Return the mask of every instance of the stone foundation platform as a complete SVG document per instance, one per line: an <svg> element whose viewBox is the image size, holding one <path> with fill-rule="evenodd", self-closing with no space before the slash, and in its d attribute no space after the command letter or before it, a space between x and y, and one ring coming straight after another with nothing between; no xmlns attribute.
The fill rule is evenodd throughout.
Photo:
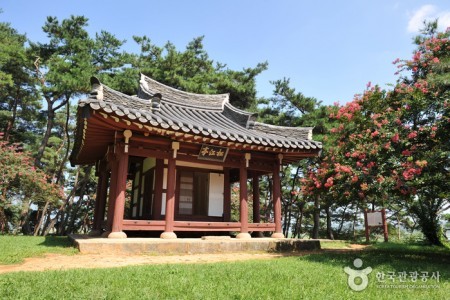
<svg viewBox="0 0 450 300"><path fill-rule="evenodd" d="M69 238L81 253L98 254L138 254L161 255L200 254L204 254L242 252L255 252L262 251L280 253L298 252L305 251L320 250L320 240L287 239L261 238L254 238L246 240L222 237L206 237L202 239L191 239L187 238L172 240L167 240L156 238L138 238L112 239L96 237L92 237L85 235L69 235Z"/></svg>

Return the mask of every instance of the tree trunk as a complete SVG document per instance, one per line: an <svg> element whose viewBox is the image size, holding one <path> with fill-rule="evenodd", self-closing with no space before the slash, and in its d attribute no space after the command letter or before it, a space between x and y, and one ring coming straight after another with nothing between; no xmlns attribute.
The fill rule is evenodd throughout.
<svg viewBox="0 0 450 300"><path fill-rule="evenodd" d="M68 226L67 227L65 234L69 234L74 233L75 229L75 222L78 218L77 217L80 206L84 204L83 201L84 195L85 197L86 187L88 185L84 184L81 189L80 193L79 198L76 205L75 204L74 206L72 202L71 208L72 208L70 212L70 222Z"/></svg>
<svg viewBox="0 0 450 300"><path fill-rule="evenodd" d="M290 230L291 225L292 211L293 210L295 193L294 193L296 185L297 185L299 172L300 170L300 166L297 166L296 172L294 174L291 181L291 192L288 198L285 203L284 208L284 227L283 234L287 237Z"/></svg>
<svg viewBox="0 0 450 300"><path fill-rule="evenodd" d="M356 237L356 228L357 214L357 210L356 208L354 212L353 225L353 238L355 241Z"/></svg>
<svg viewBox="0 0 450 300"><path fill-rule="evenodd" d="M289 217L291 209L291 207L287 201L285 202L287 203L283 203L284 213L283 232L284 236L288 236L287 234L289 230L290 225L290 221Z"/></svg>
<svg viewBox="0 0 450 300"><path fill-rule="evenodd" d="M61 216L66 206L75 194L75 192L78 187L80 182L78 181L80 171L80 167L78 167L77 170L75 177L74 186L71 192L64 202L65 203L62 203L58 210L56 215L51 221L47 228L43 231L43 235L46 236L49 232L55 225L57 221ZM58 229L58 234L60 231L58 227Z"/></svg>
<svg viewBox="0 0 450 300"><path fill-rule="evenodd" d="M345 206L343 212L342 211L341 221L338 228L336 233L337 233L338 237L340 235L345 221L345 213L348 207L349 206Z"/></svg>
<svg viewBox="0 0 450 300"><path fill-rule="evenodd" d="M314 206L314 217L313 215L314 224L313 228L312 237L314 239L318 239L319 237L320 219L320 197L318 196L315 197Z"/></svg>
<svg viewBox="0 0 450 300"><path fill-rule="evenodd" d="M45 149L47 146L53 127L55 113L52 106L53 106L53 102L51 100L47 100L48 110L47 122L46 126L46 130L42 140L35 158L35 166L38 167L40 166L41 162Z"/></svg>
<svg viewBox="0 0 450 300"><path fill-rule="evenodd" d="M31 201L24 200L22 203L22 208L20 218L19 228L21 228L22 234L27 235L31 235L32 231L32 230L29 223L29 215L30 217L29 209L31 202ZM26 199L29 197L25 196L25 200Z"/></svg>
<svg viewBox="0 0 450 300"><path fill-rule="evenodd" d="M327 227L327 238L333 240L334 240L334 237L332 229L332 215L330 207L330 205L326 205L328 206L324 209L326 209Z"/></svg>
<svg viewBox="0 0 450 300"><path fill-rule="evenodd" d="M6 215L4 211L3 207L0 207L0 233L5 233L5 232L7 225L7 220Z"/></svg>
<svg viewBox="0 0 450 300"><path fill-rule="evenodd" d="M6 215L4 211L4 205L6 205L6 198L7 188L5 187L0 195L0 233L4 233L7 224L7 220Z"/></svg>
<svg viewBox="0 0 450 300"><path fill-rule="evenodd" d="M303 214L304 202L301 202L298 207L298 213L295 224L293 236L294 238L296 237L300 238L302 224Z"/></svg>
<svg viewBox="0 0 450 300"><path fill-rule="evenodd" d="M65 135L65 139L67 142L66 151L64 157L61 162L57 173L55 177L56 177L55 183L57 184L60 183L68 158L70 150L71 144L69 132L70 109L70 103L67 98L66 109L66 114L65 131L64 129Z"/></svg>
<svg viewBox="0 0 450 300"><path fill-rule="evenodd" d="M14 103L12 107L12 116L8 121L5 129L4 138L3 136L4 141L8 142L10 138L11 132L14 126L17 115L17 111L18 103L19 102L16 97L14 100Z"/></svg>
<svg viewBox="0 0 450 300"><path fill-rule="evenodd" d="M56 100L52 100L51 98L47 97L46 98L48 114L47 119L46 130L44 136L38 149L38 151L35 160L35 166L40 166L41 162L45 149L47 146L53 127L55 115L56 111L60 108L67 104L68 100L66 99L70 99L70 95L66 95L65 99L55 107L54 106ZM57 97L53 97L53 99L60 99L61 95Z"/></svg>
<svg viewBox="0 0 450 300"><path fill-rule="evenodd" d="M439 236L441 229L439 222L438 208L440 205L431 203L431 201L422 201L419 197L418 203L412 206L412 211L418 218L418 222L421 229L428 242L432 245L443 246Z"/></svg>
<svg viewBox="0 0 450 300"><path fill-rule="evenodd" d="M38 224L35 229L34 234L34 236L37 236L39 234L39 230L40 232L44 220L47 216L47 210L49 205L49 201L46 201L46 202L42 211L41 216L39 220Z"/></svg>

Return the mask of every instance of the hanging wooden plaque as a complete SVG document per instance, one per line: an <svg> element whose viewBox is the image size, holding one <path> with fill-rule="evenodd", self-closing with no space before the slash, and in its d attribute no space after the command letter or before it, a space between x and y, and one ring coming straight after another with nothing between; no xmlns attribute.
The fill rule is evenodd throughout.
<svg viewBox="0 0 450 300"><path fill-rule="evenodd" d="M198 159L204 160L224 162L228 153L228 149L227 147L223 147L212 145L203 144L198 155Z"/></svg>

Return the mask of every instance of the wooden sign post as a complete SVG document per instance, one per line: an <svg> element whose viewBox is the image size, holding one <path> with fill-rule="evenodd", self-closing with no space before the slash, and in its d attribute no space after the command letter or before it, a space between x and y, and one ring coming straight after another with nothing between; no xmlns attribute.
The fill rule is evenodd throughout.
<svg viewBox="0 0 450 300"><path fill-rule="evenodd" d="M383 227L384 237L384 241L388 243L388 231L386 219L386 212L384 208L380 210L382 211L376 211L368 212L366 208L364 211L365 223L365 228L366 242L369 242L370 228L371 227Z"/></svg>

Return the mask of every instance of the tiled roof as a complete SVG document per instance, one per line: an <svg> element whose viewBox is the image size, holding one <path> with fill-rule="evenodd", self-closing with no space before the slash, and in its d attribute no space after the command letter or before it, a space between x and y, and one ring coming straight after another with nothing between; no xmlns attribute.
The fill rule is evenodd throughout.
<svg viewBox="0 0 450 300"><path fill-rule="evenodd" d="M107 137L91 139L89 143L89 150L84 149L86 132L94 133L86 121L91 109L116 120L128 120L134 124L138 124L152 128L209 138L219 141L223 141L248 145L264 146L281 151L298 152L318 152L322 147L321 143L311 140L311 128L296 128L275 126L256 122L254 114L233 107L228 100L228 94L216 95L202 95L183 92L164 85L142 75L141 82L141 87L137 96L129 96L103 85L95 78L91 81L93 88L90 97L79 101L76 138L71 158L71 163L86 162L91 162L94 157L88 158L86 151L103 151ZM152 103L154 94L160 94L162 100ZM84 159L77 160L82 150Z"/></svg>
<svg viewBox="0 0 450 300"><path fill-rule="evenodd" d="M129 96L102 85L98 87L102 92L102 97L94 93L90 97L79 102L79 108L88 105L93 109L126 118L132 121L151 126L204 136L227 141L235 141L243 143L290 149L321 149L321 143L311 140L311 128L298 128L282 127L255 122L253 114L234 108L228 101L228 94L214 95L203 95L184 92L171 88L142 75L141 80L141 87L138 96ZM159 109L152 108L151 100L146 99L157 93L161 93L162 97Z"/></svg>

